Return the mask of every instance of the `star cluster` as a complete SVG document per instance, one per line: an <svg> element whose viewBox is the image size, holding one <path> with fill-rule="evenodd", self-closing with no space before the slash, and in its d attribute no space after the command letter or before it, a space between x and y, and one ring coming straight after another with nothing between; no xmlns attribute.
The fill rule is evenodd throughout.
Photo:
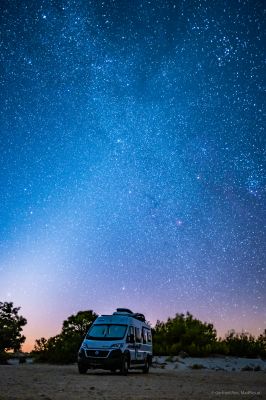
<svg viewBox="0 0 266 400"><path fill-rule="evenodd" d="M1 47L0 96L1 105L0 166L1 199L0 218L0 290L2 301L9 300L20 306L29 323L25 331L29 349L35 338L56 334L65 318L77 311L90 308L99 313L111 313L118 305L145 313L151 322L188 310L199 319L213 322L221 335L231 328L247 330L257 334L265 328L266 320L264 228L265 218L264 128L265 124L265 5L263 1L143 0L130 1L118 0L94 1L81 0L21 1L1 1Z"/></svg>

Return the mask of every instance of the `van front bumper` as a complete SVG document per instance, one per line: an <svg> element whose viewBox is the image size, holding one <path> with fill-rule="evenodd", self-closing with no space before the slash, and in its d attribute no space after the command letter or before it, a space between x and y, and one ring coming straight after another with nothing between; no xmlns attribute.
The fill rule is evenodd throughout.
<svg viewBox="0 0 266 400"><path fill-rule="evenodd" d="M120 349L116 349L108 351L92 350L87 350L81 349L78 354L78 364L87 368L102 369L117 369L121 367L122 353Z"/></svg>

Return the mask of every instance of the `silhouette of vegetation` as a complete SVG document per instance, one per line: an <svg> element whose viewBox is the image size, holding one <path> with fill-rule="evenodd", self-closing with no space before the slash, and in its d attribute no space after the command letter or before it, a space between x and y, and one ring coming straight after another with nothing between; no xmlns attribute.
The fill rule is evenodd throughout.
<svg viewBox="0 0 266 400"><path fill-rule="evenodd" d="M248 357L252 358L253 357L260 356L264 358L266 357L266 329L257 339L253 336L249 334L245 333L238 334L233 330L226 335L226 337L224 341L227 346L229 355L243 357Z"/></svg>
<svg viewBox="0 0 266 400"><path fill-rule="evenodd" d="M153 330L153 347L155 355L167 355L174 356L182 353L186 353L190 356L199 357L215 354L227 355L243 357L259 357L266 358L266 329L257 339L252 335L245 333L235 333L235 331L231 331L226 335L225 339L217 338L216 331L212 324L204 323L196 319L189 313L185 314L178 314L173 318L168 318L167 322L157 321L155 328Z"/></svg>
<svg viewBox="0 0 266 400"><path fill-rule="evenodd" d="M21 334L23 327L27 324L27 320L22 316L19 315L20 307L14 307L12 302L0 302L0 362L2 363L6 362L7 357L5 352L9 350L18 351L26 338Z"/></svg>
<svg viewBox="0 0 266 400"><path fill-rule="evenodd" d="M77 353L81 343L88 330L93 322L98 316L91 310L87 311L81 311L76 314L71 316L63 322L62 330L60 334L48 339L42 338L36 340L34 350L32 354L34 355L37 361L56 363L72 363L76 361L77 357Z"/></svg>
<svg viewBox="0 0 266 400"><path fill-rule="evenodd" d="M169 318L166 322L158 321L152 330L153 338L153 351L154 355L166 355L171 357L179 355L180 357L191 356L201 357L216 354L244 357L258 357L266 358L266 330L256 338L250 334L244 333L236 333L233 330L228 332L224 339L218 338L215 328L212 324L200 321L187 312L186 314L176 314L174 318ZM87 332L98 315L91 310L86 311L81 311L74 315L72 315L63 322L61 333L48 339L43 337L36 340L34 349L32 353L36 360L41 362L62 363L69 363L76 362L78 349ZM0 362L5 362L8 357L6 351L13 350L14 352L19 350L25 339L21 332L27 321L25 318L19 315L20 307L14 307L12 302L0 302Z"/></svg>
<svg viewBox="0 0 266 400"><path fill-rule="evenodd" d="M153 331L153 337L154 353L158 355L176 355L181 351L186 352L191 356L203 356L208 355L211 351L211 346L215 344L217 340L216 335L216 331L212 324L203 323L199 320L194 318L190 313L185 314L178 314L173 318L168 318L167 322L156 321L157 322Z"/></svg>

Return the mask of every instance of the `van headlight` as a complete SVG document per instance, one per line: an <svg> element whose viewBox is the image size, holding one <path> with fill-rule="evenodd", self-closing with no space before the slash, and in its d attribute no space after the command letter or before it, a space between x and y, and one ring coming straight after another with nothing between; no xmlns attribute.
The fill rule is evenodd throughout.
<svg viewBox="0 0 266 400"><path fill-rule="evenodd" d="M112 345L111 348L115 348L120 349L123 347L123 343L116 343Z"/></svg>

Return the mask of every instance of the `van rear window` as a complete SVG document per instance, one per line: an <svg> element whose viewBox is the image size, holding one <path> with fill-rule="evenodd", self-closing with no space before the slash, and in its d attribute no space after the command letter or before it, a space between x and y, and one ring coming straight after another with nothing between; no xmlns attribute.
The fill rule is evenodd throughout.
<svg viewBox="0 0 266 400"><path fill-rule="evenodd" d="M148 343L152 341L151 335L151 331L148 329L144 327L142 330L143 343Z"/></svg>

